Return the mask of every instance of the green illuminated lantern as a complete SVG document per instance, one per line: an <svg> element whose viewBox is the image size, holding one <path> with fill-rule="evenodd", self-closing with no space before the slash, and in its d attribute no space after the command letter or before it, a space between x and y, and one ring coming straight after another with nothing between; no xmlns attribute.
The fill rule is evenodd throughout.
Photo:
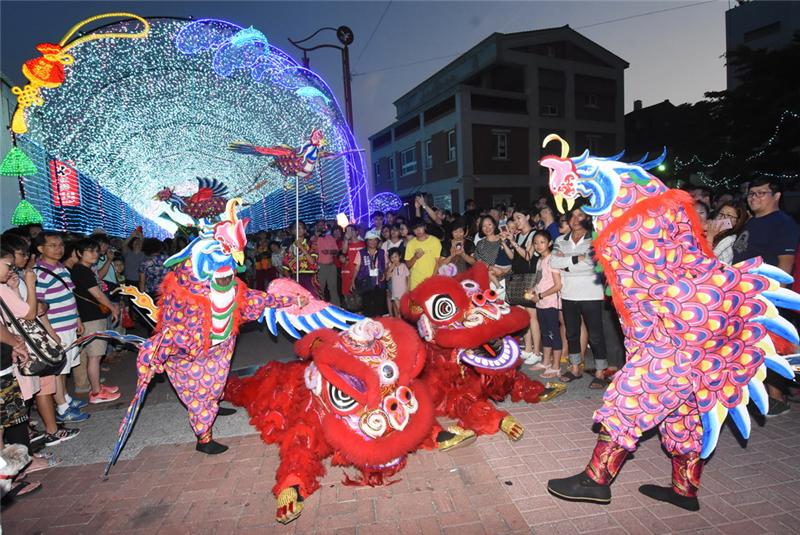
<svg viewBox="0 0 800 535"><path fill-rule="evenodd" d="M32 160L18 147L13 147L7 154L0 165L0 175L5 176L32 176L37 173L37 169Z"/></svg>

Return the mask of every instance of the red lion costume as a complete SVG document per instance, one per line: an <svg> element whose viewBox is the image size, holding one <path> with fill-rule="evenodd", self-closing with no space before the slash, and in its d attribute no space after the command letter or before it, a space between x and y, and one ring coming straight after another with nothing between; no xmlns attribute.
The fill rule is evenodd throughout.
<svg viewBox="0 0 800 535"><path fill-rule="evenodd" d="M298 517L303 507L303 500L319 488L318 480L326 471L323 460L332 456L331 465L353 466L362 473L355 481L345 477L345 484L379 486L405 466L406 456L423 446L432 447L441 430L434 422L433 405L427 386L417 378L425 362L425 349L412 327L397 318L364 319L342 333L329 329L316 330L296 343L295 349L302 362L285 363L273 362L259 369L254 376L243 379L231 376L224 396L230 401L245 407L264 442L279 445L281 459L272 493L277 497L276 520L286 523Z"/></svg>
<svg viewBox="0 0 800 535"><path fill-rule="evenodd" d="M509 394L513 402L535 403L551 399L565 390L564 384L545 385L528 377L517 369L521 361L519 344L512 335L528 327L530 317L523 309L506 304L489 286L488 268L480 262L469 270L455 277L433 276L402 297L400 306L403 317L417 323L419 333L426 341L428 363L421 377L433 395L437 414L457 419L460 425L479 434L494 434L500 429L513 440L520 440L525 428L506 411L498 410L491 401L503 401Z"/></svg>

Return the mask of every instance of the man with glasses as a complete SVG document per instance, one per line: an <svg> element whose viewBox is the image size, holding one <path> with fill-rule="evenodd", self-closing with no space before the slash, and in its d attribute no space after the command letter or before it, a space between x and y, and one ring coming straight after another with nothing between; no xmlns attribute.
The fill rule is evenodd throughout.
<svg viewBox="0 0 800 535"><path fill-rule="evenodd" d="M776 182L763 179L751 182L747 195L748 206L753 215L745 225L733 246L734 251L733 264L760 255L766 263L777 266L788 273L792 273L797 244L800 237L800 229L791 217L779 209L781 194L780 185ZM780 380L776 379L766 386L770 397L768 416L776 416L789 410L782 389L776 385L780 384Z"/></svg>
<svg viewBox="0 0 800 535"><path fill-rule="evenodd" d="M64 243L61 235L55 232L45 231L36 236L35 244L41 256L33 269L37 273L36 290L37 299L48 306L46 316L51 326L60 339L62 346L67 346L76 340L83 332L83 326L78 315L76 300L73 294L74 286L69 272L61 262L64 251ZM83 421L89 418L88 414L81 411L81 406L85 406L85 402L70 397L66 389L66 375L71 373L72 368L80 364L80 351L74 347L67 355L67 364L56 378L55 400L57 404L56 419L58 423Z"/></svg>

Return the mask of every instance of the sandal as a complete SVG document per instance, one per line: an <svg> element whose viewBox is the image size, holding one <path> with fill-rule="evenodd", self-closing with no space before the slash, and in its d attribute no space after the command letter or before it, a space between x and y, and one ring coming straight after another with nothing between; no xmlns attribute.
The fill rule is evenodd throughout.
<svg viewBox="0 0 800 535"><path fill-rule="evenodd" d="M560 370L557 369L547 368L547 370L543 373L541 375L542 378L548 378L546 379L554 378L558 377L560 374Z"/></svg>
<svg viewBox="0 0 800 535"><path fill-rule="evenodd" d="M22 481L12 487L12 488L3 498L4 500L29 495L41 490L42 486L41 482L34 482Z"/></svg>
<svg viewBox="0 0 800 535"><path fill-rule="evenodd" d="M609 384L606 380L594 377L589 386L589 388L595 390L605 390Z"/></svg>
<svg viewBox="0 0 800 535"><path fill-rule="evenodd" d="M27 468L25 473L32 473L52 468L62 463L62 459L51 456L50 457L37 459L41 462L36 466L34 465L35 459Z"/></svg>
<svg viewBox="0 0 800 535"><path fill-rule="evenodd" d="M547 366L540 362L531 366L530 367L531 371L547 370Z"/></svg>
<svg viewBox="0 0 800 535"><path fill-rule="evenodd" d="M561 381L567 383L580 379L580 376L574 374L570 371L568 371L563 375L561 377Z"/></svg>

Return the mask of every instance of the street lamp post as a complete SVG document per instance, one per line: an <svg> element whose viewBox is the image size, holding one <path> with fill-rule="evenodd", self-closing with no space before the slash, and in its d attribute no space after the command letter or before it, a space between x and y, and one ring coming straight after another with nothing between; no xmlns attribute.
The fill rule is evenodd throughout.
<svg viewBox="0 0 800 535"><path fill-rule="evenodd" d="M309 68L310 63L308 52L323 48L333 48L341 51L342 61L344 92L345 110L347 123L352 130L353 126L352 98L351 87L351 77L349 54L349 45L353 43L354 37L352 30L346 26L341 26L337 28L327 27L320 28L309 36L301 40L296 41L288 39L291 44L303 51L303 64L305 68ZM334 31L341 46L333 44L323 44L310 47L301 46L302 44L314 38L316 35L325 30Z"/></svg>

